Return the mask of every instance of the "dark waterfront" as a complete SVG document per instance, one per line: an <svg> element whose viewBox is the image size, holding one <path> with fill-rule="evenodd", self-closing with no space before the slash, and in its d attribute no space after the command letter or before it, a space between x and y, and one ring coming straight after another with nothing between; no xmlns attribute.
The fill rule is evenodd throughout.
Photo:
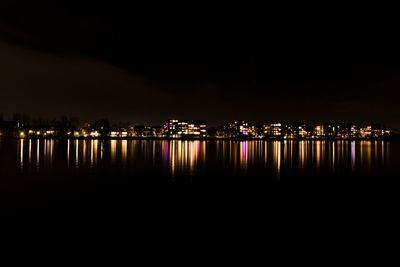
<svg viewBox="0 0 400 267"><path fill-rule="evenodd" d="M31 186L40 186L49 183L59 185L89 183L100 190L107 185L127 185L139 183L299 183L317 182L328 183L397 179L400 172L398 165L400 157L400 142L391 141L189 141L135 140L60 140L44 139L40 140L22 139L20 140L0 140L0 174L2 178L2 189L17 190L25 190Z"/></svg>

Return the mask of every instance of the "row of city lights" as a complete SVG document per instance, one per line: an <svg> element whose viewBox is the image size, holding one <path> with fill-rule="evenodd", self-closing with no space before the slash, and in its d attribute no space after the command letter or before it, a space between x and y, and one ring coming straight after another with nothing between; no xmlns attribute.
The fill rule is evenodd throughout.
<svg viewBox="0 0 400 267"><path fill-rule="evenodd" d="M392 132L382 127L378 127L368 126L363 128L359 128L354 125L342 126L326 124L309 127L303 124L288 125L284 125L280 123L273 123L259 127L251 126L247 123L243 121L236 121L231 124L219 127L216 131L212 133L212 137L243 137L262 138L266 137L285 138L322 138L326 137L339 138L348 138L359 137L364 138L389 136ZM70 137L81 138L96 138L105 137L116 138L145 137L149 136L156 137L168 137L172 138L191 137L209 137L211 133L207 133L207 125L202 121L188 121L170 120L162 127L145 127L149 131L145 133L141 133L136 132L134 127L127 129L123 128L107 132L102 129L91 128L89 127L67 132L66 135ZM51 137L56 136L60 133L53 128L46 130L21 130L18 136L22 138L29 137Z"/></svg>

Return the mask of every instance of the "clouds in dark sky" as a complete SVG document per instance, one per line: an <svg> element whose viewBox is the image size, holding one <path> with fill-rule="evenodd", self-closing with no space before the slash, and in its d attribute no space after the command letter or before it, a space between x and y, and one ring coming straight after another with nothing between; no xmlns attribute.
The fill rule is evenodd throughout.
<svg viewBox="0 0 400 267"><path fill-rule="evenodd" d="M191 92L177 93L168 91L140 75L119 68L93 58L85 57L72 57L60 56L20 47L0 42L0 56L2 60L0 65L2 94L0 102L3 111L10 113L14 111L19 111L36 116L40 116L53 118L62 115L79 116L85 119L93 119L107 117L115 121L122 120L140 123L161 123L165 119L172 116L183 117L188 116L201 117L203 111L217 113L219 108L218 103L226 107L224 100L215 94L215 88L203 86L197 88L193 87Z"/></svg>
<svg viewBox="0 0 400 267"><path fill-rule="evenodd" d="M0 5L0 71L0 85L4 92L0 101L4 111L23 111L44 116L48 114L74 114L89 119L101 117L142 122L153 121L157 123L169 117L193 117L217 123L230 119L305 121L336 120L345 121L379 121L400 126L397 121L399 110L397 101L399 81L397 50L384 43L384 39L371 36L374 31L382 33L374 22L365 22L368 32L359 27L359 20L353 24L331 19L337 17L336 11L318 10L308 3L300 8L297 4L275 15L274 8L266 9L264 17L258 12L237 14L219 22L200 20L191 25L187 18L191 16L197 18L199 14L182 14L186 19L180 19L165 12L158 20L144 14L140 6L90 4L84 1L77 2L42 1L3 1ZM368 5L359 6L358 12L365 18L378 19L370 15L372 10L361 9ZM328 23L322 23L323 17L328 17Z"/></svg>

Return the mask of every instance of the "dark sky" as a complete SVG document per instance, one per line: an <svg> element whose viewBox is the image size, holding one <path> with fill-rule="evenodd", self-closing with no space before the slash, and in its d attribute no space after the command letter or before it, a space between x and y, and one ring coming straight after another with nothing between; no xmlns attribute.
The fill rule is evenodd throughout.
<svg viewBox="0 0 400 267"><path fill-rule="evenodd" d="M381 122L393 127L400 127L400 112L399 100L400 75L398 50L389 39L397 32L389 30L392 16L384 2L361 1L353 6L320 6L311 1L286 2L284 6L220 6L202 4L197 6L142 6L113 1L95 4L84 1L5 1L0 2L0 111L9 114L17 110L34 116L55 117L63 115L76 116L90 120L107 117L114 121L129 121L133 123L159 124L168 118L204 119L213 124L242 119L257 123L273 121L303 121L313 123L326 121L349 122Z"/></svg>

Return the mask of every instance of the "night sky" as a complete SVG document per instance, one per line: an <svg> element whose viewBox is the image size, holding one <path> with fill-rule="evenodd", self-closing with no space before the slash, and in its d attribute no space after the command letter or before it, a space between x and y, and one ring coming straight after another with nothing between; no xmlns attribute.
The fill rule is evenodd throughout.
<svg viewBox="0 0 400 267"><path fill-rule="evenodd" d="M108 118L113 121L129 121L136 124L160 124L168 118L203 119L214 125L237 119L258 123L276 121L290 122L301 121L310 123L325 122L381 122L393 127L400 127L400 112L399 99L400 75L398 50L388 39L397 33L388 29L391 16L384 4L363 1L353 6L318 6L311 1L277 7L268 6L252 7L181 6L176 8L159 6L147 7L122 4L112 1L105 4L82 1L4 1L0 2L0 113L22 112L30 115L51 118L63 115L76 116L89 120Z"/></svg>

